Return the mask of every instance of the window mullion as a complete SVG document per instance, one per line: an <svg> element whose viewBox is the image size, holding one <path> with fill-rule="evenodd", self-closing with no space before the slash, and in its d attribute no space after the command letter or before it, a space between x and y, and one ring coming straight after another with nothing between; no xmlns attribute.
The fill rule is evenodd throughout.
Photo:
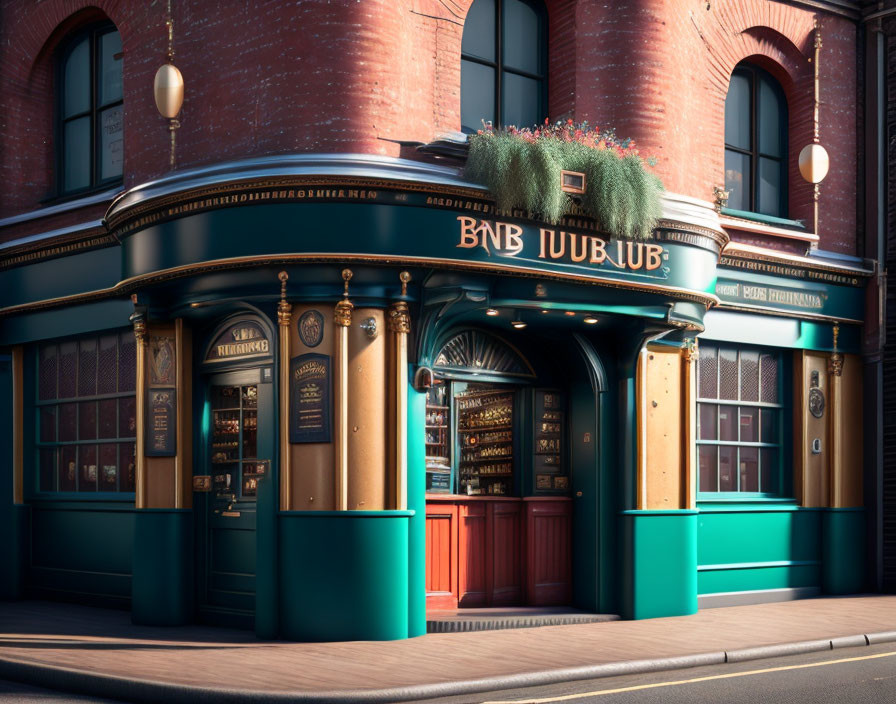
<svg viewBox="0 0 896 704"><path fill-rule="evenodd" d="M495 61L496 59L495 81L494 112L497 126L504 127L504 117L502 112L503 104L501 96L503 81L503 45L502 41L503 5L502 0L496 0L495 33Z"/></svg>

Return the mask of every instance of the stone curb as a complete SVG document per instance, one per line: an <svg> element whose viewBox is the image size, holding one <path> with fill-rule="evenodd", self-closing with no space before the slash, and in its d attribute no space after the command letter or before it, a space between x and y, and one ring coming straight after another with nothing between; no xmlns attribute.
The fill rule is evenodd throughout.
<svg viewBox="0 0 896 704"><path fill-rule="evenodd" d="M648 659L498 676L486 678L380 689L284 692L273 692L204 687L147 680L135 680L113 675L80 671L75 669L0 658L0 678L65 692L120 699L135 702L207 703L220 702L228 704L246 703L279 704L298 702L305 704L382 704L479 693L625 675L675 670L700 666L729 663L891 642L896 642L896 630L878 633L781 644L666 658Z"/></svg>

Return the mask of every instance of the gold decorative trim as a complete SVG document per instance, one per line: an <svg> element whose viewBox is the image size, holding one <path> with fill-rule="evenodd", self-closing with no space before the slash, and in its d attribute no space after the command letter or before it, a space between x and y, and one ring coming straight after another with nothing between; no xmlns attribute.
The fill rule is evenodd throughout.
<svg viewBox="0 0 896 704"><path fill-rule="evenodd" d="M289 328L291 319L291 306L286 299L286 289L288 278L287 272L282 271L277 275L281 284L280 299L278 306L279 364L279 431L280 435L279 500L280 510L285 511L291 510L292 506L291 493L291 451L289 439L289 374L290 352Z"/></svg>
<svg viewBox="0 0 896 704"><path fill-rule="evenodd" d="M712 250L718 253L729 244L730 240L727 234L704 226L688 224L668 219L659 219L654 230L656 241L675 241ZM701 237L708 239L715 245L711 247L697 239Z"/></svg>
<svg viewBox="0 0 896 704"><path fill-rule="evenodd" d="M24 503L24 455L23 451L24 443L24 348L20 345L12 348L12 439L13 503L20 505Z"/></svg>
<svg viewBox="0 0 896 704"><path fill-rule="evenodd" d="M561 272L551 272L531 267L479 263L450 259L440 259L402 255L343 254L301 253L295 254L243 256L190 264L132 277L108 288L7 307L0 309L0 317L32 312L67 305L123 296L143 287L197 274L257 266L273 266L295 262L310 263L333 263L347 260L392 265L419 266L462 271L473 271L546 280L585 283L597 286L671 295L677 299L712 307L720 304L719 296L678 287L611 279Z"/></svg>
<svg viewBox="0 0 896 704"><path fill-rule="evenodd" d="M410 314L408 304L404 301L395 301L390 306L388 310L388 316L389 330L394 333L410 334Z"/></svg>
<svg viewBox="0 0 896 704"><path fill-rule="evenodd" d="M136 477L135 488L135 507L139 509L147 507L146 463L144 442L145 432L146 374L145 352L146 348L146 322L143 313L135 313L133 320L134 331L136 340L136 387L135 396L136 414L135 473Z"/></svg>
<svg viewBox="0 0 896 704"><path fill-rule="evenodd" d="M843 356L838 349L839 324L835 322L833 329L833 336L832 353L829 359L828 368L829 372L835 377L839 377L842 375L843 365Z"/></svg>
<svg viewBox="0 0 896 704"><path fill-rule="evenodd" d="M82 231L50 239L52 246L47 247L47 240L31 242L10 248L0 256L0 271L36 262L79 253L87 250L104 248L118 244L114 236L101 227L89 227Z"/></svg>
<svg viewBox="0 0 896 704"><path fill-rule="evenodd" d="M719 266L754 271L793 278L802 278L836 284L859 287L864 286L864 280L874 275L873 271L808 260L807 258L764 250L753 249L752 246L732 242L721 254ZM765 264L770 266L760 266Z"/></svg>
<svg viewBox="0 0 896 704"><path fill-rule="evenodd" d="M744 304L733 304L721 303L717 308L723 311L730 311L752 313L780 317L796 318L798 319L829 323L843 323L857 325L863 325L864 321L857 319L852 319L798 311L788 311Z"/></svg>

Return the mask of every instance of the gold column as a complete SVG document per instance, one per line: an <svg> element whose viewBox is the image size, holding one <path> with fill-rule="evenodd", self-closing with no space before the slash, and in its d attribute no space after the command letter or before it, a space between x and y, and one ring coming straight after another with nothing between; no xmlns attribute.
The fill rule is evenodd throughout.
<svg viewBox="0 0 896 704"><path fill-rule="evenodd" d="M402 299L392 303L389 309L389 330L393 337L394 363L392 378L394 379L393 400L395 430L394 434L395 450L395 490L394 505L397 510L407 509L407 397L407 337L410 332L410 315L406 300L407 292L407 285L410 280L410 275L406 270L399 275L402 284L401 295Z"/></svg>
<svg viewBox="0 0 896 704"><path fill-rule="evenodd" d="M638 511L648 509L648 500L647 496L648 482L647 473L648 469L647 406L647 365L648 357L647 348L640 350L638 357L635 384L636 415L637 469L635 507Z"/></svg>
<svg viewBox="0 0 896 704"><path fill-rule="evenodd" d="M347 510L348 504L348 354L348 329L351 325L353 305L349 299L348 286L353 274L350 269L344 269L341 274L344 281L344 298L335 305L334 320L336 328L335 343L335 458L335 510Z"/></svg>
<svg viewBox="0 0 896 704"><path fill-rule="evenodd" d="M177 453L175 459L175 508L190 508L192 504L192 493L189 488L192 474L192 442L191 431L192 427L191 410L192 406L191 399L192 386L191 381L191 345L189 330L185 328L183 318L177 318L175 324L176 395L176 443Z"/></svg>
<svg viewBox="0 0 896 704"><path fill-rule="evenodd" d="M696 437L697 427L697 403L696 366L699 355L698 346L698 340L695 338L687 343L683 351L684 376L683 383L684 402L683 406L684 424L683 432L684 468L684 509L696 509L697 477Z"/></svg>
<svg viewBox="0 0 896 704"><path fill-rule="evenodd" d="M138 509L147 507L146 462L144 454L145 408L146 401L145 382L146 371L145 367L146 351L146 325L145 314L141 311L136 311L130 318L133 324L136 341L136 410L135 487L135 505ZM136 307L136 293L131 298Z"/></svg>
<svg viewBox="0 0 896 704"><path fill-rule="evenodd" d="M12 372L13 414L13 503L18 504L24 504L23 455L24 403L24 391L23 387L24 373L23 367L24 361L24 351L22 346L17 346L12 349Z"/></svg>
<svg viewBox="0 0 896 704"><path fill-rule="evenodd" d="M289 329L291 317L291 307L286 298L287 272L281 271L278 276L281 283L281 297L278 306L279 365L280 419L279 427L280 437L280 510L285 511L291 510L291 483L290 460L289 425L289 365L290 361L289 336Z"/></svg>

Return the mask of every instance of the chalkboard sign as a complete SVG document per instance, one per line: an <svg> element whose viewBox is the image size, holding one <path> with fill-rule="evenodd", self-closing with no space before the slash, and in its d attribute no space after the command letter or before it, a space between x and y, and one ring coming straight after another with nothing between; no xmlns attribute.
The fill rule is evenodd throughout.
<svg viewBox="0 0 896 704"><path fill-rule="evenodd" d="M158 457L174 456L176 452L176 390L172 388L163 389L149 389L147 395L147 410L145 426L145 456Z"/></svg>
<svg viewBox="0 0 896 704"><path fill-rule="evenodd" d="M330 405L330 357L322 354L304 354L290 360L290 443L325 443L331 441L330 426L331 409Z"/></svg>

